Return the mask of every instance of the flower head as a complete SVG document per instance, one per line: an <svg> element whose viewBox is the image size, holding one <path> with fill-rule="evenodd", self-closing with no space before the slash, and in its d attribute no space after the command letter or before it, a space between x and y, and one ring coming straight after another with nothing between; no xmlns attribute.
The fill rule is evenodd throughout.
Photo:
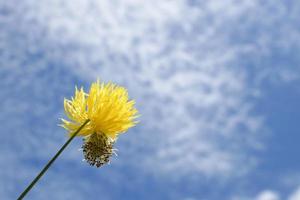
<svg viewBox="0 0 300 200"><path fill-rule="evenodd" d="M91 85L89 93L84 92L83 87L79 90L75 87L75 95L70 100L66 99L64 101L64 106L65 112L69 119L69 120L62 119L62 126L69 131L70 134L77 130L86 120L90 120L88 124L81 130L78 136L84 136L84 142L83 149L86 160L92 165L100 166L108 161L109 156L113 153L112 147L117 138L118 135L127 131L132 126L136 125L137 111L134 106L135 102L128 99L128 94L126 89L111 83L105 84L98 81Z"/></svg>

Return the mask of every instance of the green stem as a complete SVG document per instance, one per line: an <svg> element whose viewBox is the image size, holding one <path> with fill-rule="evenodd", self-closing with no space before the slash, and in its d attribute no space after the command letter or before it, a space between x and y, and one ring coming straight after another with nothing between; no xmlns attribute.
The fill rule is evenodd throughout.
<svg viewBox="0 0 300 200"><path fill-rule="evenodd" d="M73 139L82 129L90 120L88 119L78 128L76 132L73 133L73 134L61 148L55 155L47 164L37 176L23 192L18 198L18 200L22 200L26 194L30 191L35 184L43 175L48 169L57 158L67 146Z"/></svg>

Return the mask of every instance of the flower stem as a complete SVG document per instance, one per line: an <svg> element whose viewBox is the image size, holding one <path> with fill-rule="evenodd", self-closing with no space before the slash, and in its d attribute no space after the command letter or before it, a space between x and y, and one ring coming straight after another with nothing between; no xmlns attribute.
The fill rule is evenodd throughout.
<svg viewBox="0 0 300 200"><path fill-rule="evenodd" d="M73 139L82 129L90 120L88 119L77 129L67 141L60 149L55 155L47 164L41 171L37 176L23 192L18 198L18 200L22 200L25 196L32 188L35 184L43 175L57 158L67 146Z"/></svg>

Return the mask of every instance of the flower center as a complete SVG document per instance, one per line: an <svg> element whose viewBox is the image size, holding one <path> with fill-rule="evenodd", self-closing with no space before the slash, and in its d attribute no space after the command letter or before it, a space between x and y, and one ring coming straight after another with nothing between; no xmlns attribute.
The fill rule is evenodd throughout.
<svg viewBox="0 0 300 200"><path fill-rule="evenodd" d="M107 163L109 163L109 159L110 157L114 152L113 146L114 142L104 134L102 133L94 133L84 138L84 143L82 146L84 156L86 161L92 166L100 167L101 166Z"/></svg>

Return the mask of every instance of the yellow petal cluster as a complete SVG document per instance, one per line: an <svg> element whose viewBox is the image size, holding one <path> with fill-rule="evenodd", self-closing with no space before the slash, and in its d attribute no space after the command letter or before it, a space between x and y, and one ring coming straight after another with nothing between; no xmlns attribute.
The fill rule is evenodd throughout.
<svg viewBox="0 0 300 200"><path fill-rule="evenodd" d="M69 131L70 134L77 130L88 118L91 121L80 131L79 136L87 136L94 133L105 134L109 138L115 140L119 134L124 133L129 128L135 125L138 112L134 106L136 101L129 100L127 91L124 87L118 86L112 83L105 84L99 82L99 80L91 85L89 93L84 92L83 88L79 89L75 88L75 95L70 100L66 99L64 101L64 106L65 112L69 120L62 119L62 126Z"/></svg>

